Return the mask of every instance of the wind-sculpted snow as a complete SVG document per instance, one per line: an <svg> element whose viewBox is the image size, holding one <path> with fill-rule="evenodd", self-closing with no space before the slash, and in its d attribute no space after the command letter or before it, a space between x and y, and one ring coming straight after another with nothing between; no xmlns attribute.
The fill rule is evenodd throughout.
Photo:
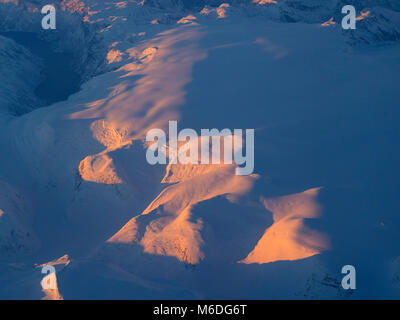
<svg viewBox="0 0 400 320"><path fill-rule="evenodd" d="M264 204L267 209L272 212L274 220L274 224L268 228L252 252L241 262L246 263L267 263L282 260L296 260L309 257L319 253L323 250L328 249L327 242L323 235L309 229L304 226L303 219L317 218L320 210L315 199L318 193L318 188L315 189L311 189L299 194L291 195L275 199L263 199Z"/></svg>
<svg viewBox="0 0 400 320"><path fill-rule="evenodd" d="M123 243L137 242L144 247L144 252L177 257L181 261L191 264L197 264L204 256L200 248L203 243L201 236L202 223L201 219L196 220L191 214L191 208L198 203L222 195L237 195L245 193L249 190L255 177L241 177L234 174L234 166L221 165L209 172L202 173L202 165L194 165L195 169L200 169L200 174L196 175L190 170L191 178L185 179L184 175L180 174L181 182L170 186L163 190L158 196L144 211L141 215L152 215L154 220L145 219L147 224L141 223L140 216L133 219L108 241L110 242ZM185 165L177 165L181 170L188 171ZM147 229L143 235L138 234L138 229Z"/></svg>
<svg viewBox="0 0 400 320"><path fill-rule="evenodd" d="M80 174L84 180L103 183L119 183L120 179L116 175L111 158L106 154L131 143L135 139L144 139L146 132L152 128L166 128L168 119L179 118L175 108L184 102L183 86L190 81L191 66L196 61L205 57L201 50L196 50L196 45L190 42L199 38L200 34L196 29L178 30L173 29L167 32L160 33L157 37L138 48L130 48L125 51L129 54L129 62L113 73L114 78L119 79L118 85L114 86L109 96L102 100L100 104L95 104L83 111L73 115L74 118L92 118L101 117L105 119L99 126L96 121L92 126L93 134L107 149L100 154L93 156L89 156L80 163ZM136 79L139 75L141 79Z"/></svg>
<svg viewBox="0 0 400 320"><path fill-rule="evenodd" d="M14 111L26 113L0 126L0 279L5 285L0 288L0 297L58 298L350 298L340 287L340 269L344 263L362 265L368 261L370 268L358 271L364 280L380 276L370 271L391 267L391 277L380 277L385 286L394 286L398 275L398 253L397 193L398 139L394 133L399 117L397 102L400 97L396 77L398 73L398 6L396 1L353 1L357 8L357 30L343 31L340 22L342 1L293 0L259 1L178 1L170 0L120 1L74 0L54 1L57 9L57 31L50 33L40 30L40 6L47 1L2 1L0 5L0 31L32 31L54 45L54 49L73 53L73 68L83 77L80 90L57 103L41 108L13 98L36 99L31 93L37 84L41 61L12 41L0 37L0 58L10 70L7 85L0 86L1 110L12 102ZM255 171L251 176L235 175L236 164L189 165L175 164L150 165L146 160L146 133L155 127L166 131L169 121L178 121L179 128L255 128ZM57 291L42 291L40 267L53 264L57 270ZM376 281L353 293L358 298L379 295L381 284ZM397 288L386 295L395 296Z"/></svg>

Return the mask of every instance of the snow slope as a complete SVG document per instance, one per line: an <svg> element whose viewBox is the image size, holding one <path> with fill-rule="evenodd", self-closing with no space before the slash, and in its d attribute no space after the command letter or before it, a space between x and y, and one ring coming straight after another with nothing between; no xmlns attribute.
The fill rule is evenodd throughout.
<svg viewBox="0 0 400 320"><path fill-rule="evenodd" d="M42 79L40 73L41 65L41 61L34 56L27 50L10 39L0 36L0 48L2 84L0 91L0 99L1 103L0 110L0 119L9 117L12 115L18 115L32 110L36 104L40 104L40 100L35 96L34 91Z"/></svg>
<svg viewBox="0 0 400 320"><path fill-rule="evenodd" d="M317 1L233 1L223 4L217 1L112 1L108 3L92 0L56 1L61 16L60 29L54 34L38 33L60 50L73 51L75 69L84 80L79 91L59 102L7 120L0 128L0 278L4 285L0 290L0 298L114 299L119 298L293 298L310 299L333 298L399 298L398 271L398 165L399 156L396 129L399 117L399 22L396 1L378 1L359 6L358 30L345 32L340 26L340 1L321 3ZM145 134L151 128L168 129L168 120L178 120L179 129L188 128L255 128L255 173L248 176L235 176L235 165L149 165L146 161ZM41 19L36 10L44 1L0 1L0 13L11 21L2 25L0 31L25 31ZM15 80L9 86L18 94L29 79L18 75L17 61L27 68L38 68L27 49L0 37L0 49L4 45L7 53L20 50L9 58ZM57 265L57 292L42 292L40 266L47 262ZM341 267L347 264L356 265L358 289L350 293L341 288ZM14 21L11 16L22 12L26 19ZM332 17L332 23L323 26Z"/></svg>

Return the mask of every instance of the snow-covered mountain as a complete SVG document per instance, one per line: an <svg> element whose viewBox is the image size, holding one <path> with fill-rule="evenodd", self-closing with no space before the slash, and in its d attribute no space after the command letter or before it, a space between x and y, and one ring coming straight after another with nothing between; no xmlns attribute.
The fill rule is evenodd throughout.
<svg viewBox="0 0 400 320"><path fill-rule="evenodd" d="M57 30L40 30L41 8L48 1L0 0L0 151L0 263L0 298L57 299L114 298L298 298L302 299L399 298L398 236L398 150L397 123L399 119L399 6L395 0L368 1L260 0L206 1L161 0L123 1L72 0L54 1L57 11ZM179 128L255 129L255 171L247 176L235 175L235 165L150 165L146 160L146 133L154 127L167 131L169 120L177 120ZM57 291L41 291L41 265L57 265ZM341 267L348 264L356 266L358 290L346 291L341 286ZM341 29L341 6L353 3L357 10L357 30Z"/></svg>
<svg viewBox="0 0 400 320"><path fill-rule="evenodd" d="M35 89L43 79L40 74L42 62L24 47L7 38L0 36L1 77L0 98L1 103L0 108L0 119L5 118L7 119L11 116L16 116L30 111L36 106L41 104L40 100L34 94Z"/></svg>

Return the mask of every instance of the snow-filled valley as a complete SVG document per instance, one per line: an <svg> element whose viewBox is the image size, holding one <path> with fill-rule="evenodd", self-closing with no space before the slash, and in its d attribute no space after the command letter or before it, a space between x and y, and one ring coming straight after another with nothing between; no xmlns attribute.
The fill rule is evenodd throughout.
<svg viewBox="0 0 400 320"><path fill-rule="evenodd" d="M76 0L53 1L57 9L57 30L42 30L40 9L48 1L0 0L0 299L400 299L400 207L398 199L399 184L400 56L400 7L397 0L342 1L292 0L252 0L213 1L166 0L120 1ZM255 128L255 173L245 176L235 175L235 165L187 164L150 165L146 160L146 133L153 128L167 129L169 120L177 120L179 129L226 128ZM357 30L341 29L341 7L352 3L357 9ZM41 266L48 264L56 267L57 290L41 290ZM344 290L341 285L343 265L354 265L357 271L357 290Z"/></svg>

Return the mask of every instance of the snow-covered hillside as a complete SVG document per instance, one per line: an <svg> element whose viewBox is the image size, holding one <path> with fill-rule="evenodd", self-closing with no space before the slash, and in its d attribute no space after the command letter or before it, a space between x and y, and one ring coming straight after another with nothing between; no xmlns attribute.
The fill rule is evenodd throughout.
<svg viewBox="0 0 400 320"><path fill-rule="evenodd" d="M72 0L54 1L57 8L57 31L40 30L40 9L47 1L0 1L0 66L2 83L0 87L0 281L0 298L126 299L163 298L297 298L304 299L399 298L399 206L397 196L399 173L399 160L397 124L400 117L399 108L400 7L395 0L367 1L349 1L357 7L357 30L341 30L342 1L266 0L198 1L168 0L120 1ZM167 130L169 120L177 120L179 128L255 129L255 171L250 176L235 175L235 165L150 165L146 160L145 134L152 128ZM57 265L57 292L41 291L41 265ZM341 267L348 264L356 266L358 290L348 291L341 288ZM46 55L30 44L19 44L8 36L11 32L32 32L32 39L46 43ZM55 81L65 91L50 97L56 102L45 106L37 87L46 87ZM58 60L74 72L48 72Z"/></svg>
<svg viewBox="0 0 400 320"><path fill-rule="evenodd" d="M34 93L35 88L39 85L40 81L43 80L40 74L41 66L41 61L30 53L28 50L7 38L0 36L0 56L1 63L0 67L1 75L0 99L1 103L0 108L0 121L4 118L8 118L11 116L16 116L31 111L37 105L41 103Z"/></svg>

